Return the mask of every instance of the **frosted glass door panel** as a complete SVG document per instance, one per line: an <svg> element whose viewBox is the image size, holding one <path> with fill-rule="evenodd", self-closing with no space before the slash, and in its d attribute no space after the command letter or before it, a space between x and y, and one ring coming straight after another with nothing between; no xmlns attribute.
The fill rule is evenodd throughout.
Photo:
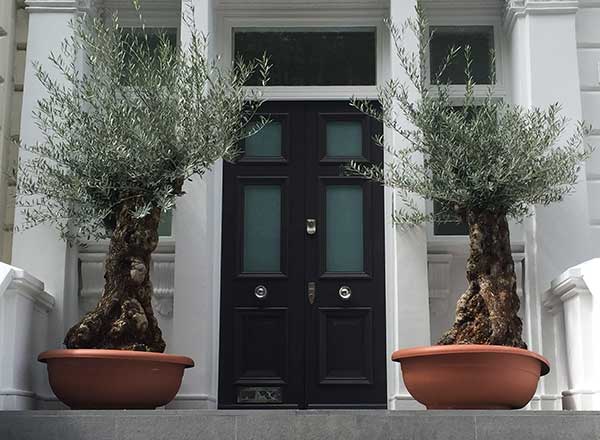
<svg viewBox="0 0 600 440"><path fill-rule="evenodd" d="M328 185L326 191L326 272L364 272L363 206L363 190L361 185Z"/></svg>
<svg viewBox="0 0 600 440"><path fill-rule="evenodd" d="M326 128L326 148L327 156L332 157L362 157L362 123L359 121L328 121Z"/></svg>
<svg viewBox="0 0 600 440"><path fill-rule="evenodd" d="M245 185L244 190L244 238L243 261L243 272L258 273L267 273L280 272L281 238L281 187L277 185Z"/></svg>
<svg viewBox="0 0 600 440"><path fill-rule="evenodd" d="M260 157L282 157L282 126L281 122L275 121L271 121L258 132L249 137L245 141L245 157L249 158Z"/></svg>

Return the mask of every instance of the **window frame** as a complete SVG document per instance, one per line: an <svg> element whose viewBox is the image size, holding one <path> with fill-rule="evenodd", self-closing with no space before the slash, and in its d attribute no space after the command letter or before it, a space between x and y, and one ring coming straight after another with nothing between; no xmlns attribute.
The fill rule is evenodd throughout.
<svg viewBox="0 0 600 440"><path fill-rule="evenodd" d="M236 34L244 34L261 33L265 34L274 33L303 34L307 34L320 32L324 34L344 33L352 33L358 35L362 34L366 35L373 36L375 53L372 67L375 71L369 73L373 75L373 84L349 84L351 85L337 84L322 85L314 84L296 84L267 86L268 88L275 87L372 87L376 87L378 83L378 55L377 51L378 37L377 26L348 26L338 27L328 26L324 27L318 26L294 26L292 27L236 27L232 28L232 33L231 58L235 57L235 50Z"/></svg>
<svg viewBox="0 0 600 440"><path fill-rule="evenodd" d="M509 74L506 52L507 44L503 30L501 16L465 16L460 15L439 17L434 15L429 17L429 31L436 27L471 27L488 26L493 28L493 45L495 53L496 84L475 85L474 91L475 102L483 100L487 95L490 87L494 90L493 98L509 102L508 84ZM469 235L435 235L433 221L425 224L428 243L433 247L449 245L465 245L469 239ZM452 100L459 106L466 89L466 85L449 85L448 91ZM431 76L430 53L427 49L426 58L426 65L427 83L430 89L435 92L436 86L431 83ZM433 214L433 201L426 200L426 214Z"/></svg>
<svg viewBox="0 0 600 440"><path fill-rule="evenodd" d="M307 28L319 30L346 28L374 28L376 43L375 77L376 81L375 85L349 86L279 86L253 87L252 89L260 91L266 99L275 100L305 100L348 99L353 96L369 99L378 99L378 93L377 88L387 80L388 70L386 64L388 60L387 55L389 51L389 40L383 19L387 16L385 11L376 9L370 14L346 14L342 8L337 16L323 16L299 15L291 17L287 14L280 16L276 15L270 16L248 14L244 16L232 15L220 15L218 21L220 32L216 52L222 55L221 61L226 65L230 65L233 59L234 47L234 30L242 28L247 31L254 28Z"/></svg>

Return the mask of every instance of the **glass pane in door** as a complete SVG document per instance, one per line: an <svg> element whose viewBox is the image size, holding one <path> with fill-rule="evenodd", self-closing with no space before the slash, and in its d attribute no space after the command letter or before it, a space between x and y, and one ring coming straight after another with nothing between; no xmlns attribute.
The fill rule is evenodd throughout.
<svg viewBox="0 0 600 440"><path fill-rule="evenodd" d="M361 121L328 121L326 127L326 152L328 157L362 157L362 125Z"/></svg>
<svg viewBox="0 0 600 440"><path fill-rule="evenodd" d="M281 236L281 187L277 185L245 185L244 190L244 225L243 232L244 236L243 249L243 273L267 273L280 272Z"/></svg>
<svg viewBox="0 0 600 440"><path fill-rule="evenodd" d="M281 157L282 153L282 124L278 121L272 121L265 125L262 129L245 140L245 157L249 158L258 157Z"/></svg>
<svg viewBox="0 0 600 440"><path fill-rule="evenodd" d="M364 272L363 214L363 190L362 185L328 185L326 191L326 272Z"/></svg>

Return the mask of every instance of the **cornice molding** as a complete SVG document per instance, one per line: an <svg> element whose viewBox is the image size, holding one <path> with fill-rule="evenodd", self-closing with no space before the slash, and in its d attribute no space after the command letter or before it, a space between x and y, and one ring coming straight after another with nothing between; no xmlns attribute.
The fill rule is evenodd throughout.
<svg viewBox="0 0 600 440"><path fill-rule="evenodd" d="M510 31L519 17L530 15L567 15L574 14L579 10L580 4L580 0L507 0L505 8L505 24Z"/></svg>
<svg viewBox="0 0 600 440"><path fill-rule="evenodd" d="M103 0L25 0L25 8L28 13L71 13L90 12L94 10L102 4Z"/></svg>

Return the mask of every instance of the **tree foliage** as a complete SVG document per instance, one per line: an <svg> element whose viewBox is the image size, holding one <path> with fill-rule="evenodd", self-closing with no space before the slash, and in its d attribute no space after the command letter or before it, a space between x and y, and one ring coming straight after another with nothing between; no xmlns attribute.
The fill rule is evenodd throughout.
<svg viewBox="0 0 600 440"><path fill-rule="evenodd" d="M394 78L379 89L381 110L364 101L353 100L354 106L381 121L405 140L403 147L393 146L381 137L376 140L389 154L390 160L382 166L354 162L349 165L350 173L361 175L396 189L404 202L395 214L396 221L406 224L416 224L425 221L465 221L469 212L493 212L519 219L530 214L532 205L546 205L560 200L572 190L578 178L582 163L591 152L584 142L588 127L581 123L567 136L572 124L560 114L560 107L557 103L545 109L527 109L509 104L494 96L494 76L485 96L478 96L471 72L472 61L469 47L451 49L441 68L430 81L426 72L428 50L432 37L422 8L417 5L417 16L399 27L388 22L398 60L408 79L405 83ZM440 78L459 52L463 52L466 60L464 95L457 100L451 93L452 84L440 82ZM412 201L414 194L440 203L441 210L430 214L420 211ZM418 53L412 52L404 45L408 34L415 34L419 42Z"/></svg>
<svg viewBox="0 0 600 440"><path fill-rule="evenodd" d="M219 158L230 160L236 158L238 141L259 130L267 121L254 119L255 112L263 101L259 93L250 91L244 86L248 78L257 71L265 84L270 67L266 58L252 62L237 61L233 66L223 66L219 59L210 59L207 54L207 37L197 30L191 6L185 15L191 39L185 46L175 48L163 32L155 42L140 17L141 29L136 34L121 26L116 15L109 20L84 16L72 22L73 35L64 41L60 51L50 56L51 70L36 63L34 72L47 93L38 103L34 118L43 136L39 142L20 147L28 153L23 154L18 167L18 204L23 213L22 230L46 222L53 222L65 239L96 239L109 237L116 225L116 213L125 201L135 200L135 218L143 218L156 206L164 212L174 207L176 197L184 194L183 183L194 176L203 176Z"/></svg>

